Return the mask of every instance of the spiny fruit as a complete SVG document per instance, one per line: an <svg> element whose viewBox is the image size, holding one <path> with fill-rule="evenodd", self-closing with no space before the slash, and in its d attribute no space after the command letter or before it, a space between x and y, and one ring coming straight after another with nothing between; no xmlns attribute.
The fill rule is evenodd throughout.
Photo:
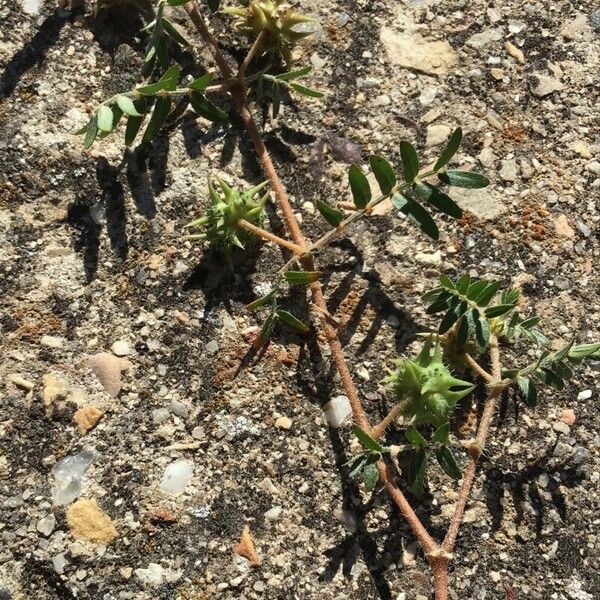
<svg viewBox="0 0 600 600"><path fill-rule="evenodd" d="M266 181L245 191L230 187L226 182L218 178L217 179L220 188L220 192L215 189L209 180L208 185L211 205L205 215L187 224L186 228L193 228L206 227L206 232L186 236L186 239L195 240L205 240L219 245L229 251L233 245L243 249L249 234L239 226L238 220L242 219L256 225L261 224L264 213L264 207L269 195L268 192L258 200L253 199L266 185Z"/></svg>
<svg viewBox="0 0 600 600"><path fill-rule="evenodd" d="M239 7L222 9L224 13L238 17L236 25L241 34L254 39L262 32L266 32L260 54L270 52L280 55L288 65L291 61L291 51L296 42L314 32L299 29L299 24L315 22L312 18L295 12L286 4L285 0L252 0Z"/></svg>
<svg viewBox="0 0 600 600"><path fill-rule="evenodd" d="M433 345L433 341L429 338L416 360L402 359L396 361L397 368L385 381L391 384L399 403L403 403L402 414L416 424L430 424L438 428L448 421L458 401L470 393L475 387L469 382L455 378L443 362L440 344Z"/></svg>

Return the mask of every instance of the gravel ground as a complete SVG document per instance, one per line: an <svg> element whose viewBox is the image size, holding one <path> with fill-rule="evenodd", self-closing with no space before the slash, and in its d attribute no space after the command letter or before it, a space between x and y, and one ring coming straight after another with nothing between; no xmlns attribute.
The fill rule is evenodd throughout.
<svg viewBox="0 0 600 600"><path fill-rule="evenodd" d="M150 147L125 150L119 132L85 150L73 132L100 101L137 83L142 51L135 14L121 10L102 20L61 11L50 2L0 0L0 356L0 599L367 599L424 600L430 597L429 571L412 535L383 492L370 495L347 478L349 427L327 428L321 406L342 394L323 346L279 330L262 358L241 369L258 321L242 307L268 285L284 257L267 244L242 257L233 275L216 255L181 241L181 227L205 205L208 170L244 185L262 177L249 143L237 124L215 127L188 112L174 119ZM308 235L315 238L325 230L312 202L345 197L346 162L376 151L398 162L398 141L409 138L427 160L436 158L449 132L460 124L466 137L456 163L490 174L491 188L453 195L468 212L460 222L441 222L441 242L431 242L385 207L320 256L331 311L346 323L342 339L372 419L386 412L380 382L392 360L418 349L416 333L431 326L419 298L441 272L500 279L522 287L527 311L538 312L553 340L589 342L600 337L600 129L598 124L600 12L592 2L473 2L302 0L303 11L319 17L323 28L299 50L299 62L315 66L308 83L328 93L322 101L293 97L275 122L266 121L266 137ZM528 412L512 397L503 401L460 536L452 583L452 598L502 599L505 585L513 585L518 598L576 600L598 599L600 418L596 409L600 376L597 363L580 369L564 392L545 392L537 410ZM441 535L456 497L455 486L432 471L428 494L415 502L423 519ZM263 564L257 569L232 551L248 524ZM209 64L201 47L183 56L184 64ZM188 484L180 492L164 477L167 466ZM173 20L195 40L181 9L171 9ZM287 299L296 314L307 314L301 293ZM271 229L281 231L280 218L270 210ZM91 520L96 541L84 540Z"/></svg>

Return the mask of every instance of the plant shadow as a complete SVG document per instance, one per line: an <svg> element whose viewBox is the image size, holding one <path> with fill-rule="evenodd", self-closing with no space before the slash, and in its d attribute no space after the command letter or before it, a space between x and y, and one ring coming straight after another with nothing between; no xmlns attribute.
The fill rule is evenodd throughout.
<svg viewBox="0 0 600 600"><path fill-rule="evenodd" d="M55 9L53 13L44 20L31 40L20 49L7 63L0 79L0 99L7 98L14 90L25 73L31 69L42 64L51 46L56 43L64 26L72 21L77 12L70 13L60 9Z"/></svg>
<svg viewBox="0 0 600 600"><path fill-rule="evenodd" d="M252 286L251 275L257 270L257 262L260 255L260 244L248 244L246 250L233 248L230 264L220 249L210 248L204 252L199 263L195 267L181 289L185 292L196 290L201 291L204 297L204 310L205 316L218 307L223 306L227 312L231 314L233 309L232 303L234 299L246 304L255 298Z"/></svg>
<svg viewBox="0 0 600 600"><path fill-rule="evenodd" d="M154 17L152 8L149 4L146 10L141 11L133 7L124 4L113 6L109 9L101 10L97 16L91 16L86 19L86 27L92 34L95 41L103 51L113 56L120 45L125 44L130 46L136 51L142 52L143 47L142 42L137 41L140 37L140 32L144 26L144 20L149 23Z"/></svg>
<svg viewBox="0 0 600 600"><path fill-rule="evenodd" d="M523 505L529 501L534 519L533 528L536 539L541 538L546 512L553 507L563 522L568 520L568 508L562 487L573 488L581 485L585 478L584 470L570 457L557 461L554 456L558 441L546 448L543 455L539 457L519 471L515 471L497 466L492 466L485 471L484 488L486 504L492 519L492 531L496 532L501 528L504 517L505 505L504 501L507 495L511 497L516 515L515 524L518 526L529 521ZM550 501L543 498L550 494ZM544 485L540 485L540 480L545 481Z"/></svg>
<svg viewBox="0 0 600 600"><path fill-rule="evenodd" d="M340 474L342 489L342 508L346 514L356 524L353 531L332 548L325 551L329 562L319 577L319 581L324 582L332 581L340 569L345 577L351 576L354 566L361 556L371 577L378 596L381 600L392 600L391 588L385 577L386 566L373 535L367 528L365 524L365 517L377 501L377 495L373 494L367 502L362 501L360 490L357 482L348 476L348 458L344 441L341 436L339 430L329 428L328 432L335 459L335 466Z"/></svg>

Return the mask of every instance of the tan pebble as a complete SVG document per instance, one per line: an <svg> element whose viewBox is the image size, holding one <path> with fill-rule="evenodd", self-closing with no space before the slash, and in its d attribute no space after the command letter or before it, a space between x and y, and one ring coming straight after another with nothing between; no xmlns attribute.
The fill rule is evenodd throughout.
<svg viewBox="0 0 600 600"><path fill-rule="evenodd" d="M240 541L234 548L234 553L247 559L252 567L259 567L261 564L261 560L256 551L251 534L250 529L246 524L243 529Z"/></svg>
<svg viewBox="0 0 600 600"><path fill-rule="evenodd" d="M51 373L47 373L42 378L43 386L43 395L44 405L48 407L57 400L63 399L66 395L68 387L67 382L63 379Z"/></svg>
<svg viewBox="0 0 600 600"><path fill-rule="evenodd" d="M556 233L560 236L569 239L575 238L575 232L570 225L566 216L564 215L559 215L555 220L554 224Z"/></svg>
<svg viewBox="0 0 600 600"><path fill-rule="evenodd" d="M16 386L27 391L31 391L34 387L34 383L28 380L17 374L12 374L8 376L8 380Z"/></svg>
<svg viewBox="0 0 600 600"><path fill-rule="evenodd" d="M73 417L74 421L78 427L79 431L83 434L94 428L98 424L104 413L97 407L93 405L87 405L76 411Z"/></svg>
<svg viewBox="0 0 600 600"><path fill-rule="evenodd" d="M571 426L575 423L576 419L576 414L573 409L564 409L561 413L561 420L567 424L567 425Z"/></svg>
<svg viewBox="0 0 600 600"><path fill-rule="evenodd" d="M151 270L157 270L161 267L163 259L162 255L154 254L150 257L148 265Z"/></svg>
<svg viewBox="0 0 600 600"><path fill-rule="evenodd" d="M589 145L584 141L579 140L572 143L570 147L573 151L583 158L592 158L592 151Z"/></svg>
<svg viewBox="0 0 600 600"><path fill-rule="evenodd" d="M107 352L102 352L88 357L89 366L96 376L108 394L115 398L120 392L122 385L121 375L122 371L130 367L131 363L125 359L119 358Z"/></svg>
<svg viewBox="0 0 600 600"><path fill-rule="evenodd" d="M95 499L81 499L72 504L67 511L67 523L71 532L75 538L87 540L94 543L104 545L109 543L117 537L118 533L111 519L98 505Z"/></svg>
<svg viewBox="0 0 600 600"><path fill-rule="evenodd" d="M493 78L499 81L503 80L504 75L504 71L502 69L498 68L491 68L490 72Z"/></svg>
<svg viewBox="0 0 600 600"><path fill-rule="evenodd" d="M516 60L521 64L525 64L525 58L523 53L520 49L510 42L506 42L505 47L509 54Z"/></svg>
<svg viewBox="0 0 600 600"><path fill-rule="evenodd" d="M283 429L288 430L291 428L292 424L292 420L289 418L285 416L280 416L282 417L277 418L275 422L275 426L279 429Z"/></svg>

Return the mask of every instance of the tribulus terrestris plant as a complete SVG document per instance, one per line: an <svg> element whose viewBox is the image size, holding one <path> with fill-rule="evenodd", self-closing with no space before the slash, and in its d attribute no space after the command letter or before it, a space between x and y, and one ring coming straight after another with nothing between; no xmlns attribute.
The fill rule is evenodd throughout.
<svg viewBox="0 0 600 600"><path fill-rule="evenodd" d="M353 431L359 448L347 466L349 476L362 479L366 494L383 485L417 537L433 573L436 600L449 598L449 570L454 556L459 529L474 480L478 460L484 451L499 398L511 387L528 407L535 407L540 386L562 389L573 376L573 367L585 359L600 359L600 343L576 344L574 339L556 349L539 329L540 317L519 314L520 291L502 288L500 281L474 280L466 274L454 281L442 274L438 286L424 295L428 315L440 315L439 327L424 334L422 349L416 357L399 357L386 380L393 408L377 423L370 422L350 372L338 334L338 323L327 309L320 281L324 275L315 265L319 250L342 236L356 220L369 218L375 206L387 199L424 234L437 241L439 234L436 212L459 220L463 212L444 187L481 188L490 184L484 175L449 167L462 142L462 129L456 129L433 167L423 169L414 146L407 141L400 142L401 168L397 171L384 156L370 156L368 166L381 192L373 195L365 167L353 164L347 172L353 203L334 203L315 197L316 208L332 229L313 242L304 235L253 116L250 98L270 106L272 119L278 117L282 88L315 99L324 94L296 82L312 70L307 66L291 66L294 45L309 34L312 19L298 13L283 0L246 0L220 11L233 18L231 36L237 42L248 37L251 43L244 60L234 69L207 25L205 12L192 0L160 0L156 6L153 20L144 28L148 35L143 73L150 80L109 99L96 108L87 124L80 131L86 148L110 133L125 119L125 144L133 144L146 120L141 144L151 141L170 116L175 104L180 112L187 105L207 120L222 123L228 120L227 106L214 101L228 96L245 127L268 180L247 189L235 188L218 178L208 182L208 206L206 213L187 225L187 239L214 245L225 253L232 268L231 247L245 248L251 238L261 238L292 252L267 293L246 307L261 314L263 326L254 343L255 350L267 345L277 323L307 335L315 330L278 304L288 285L309 287L314 309L354 415ZM428 484L427 467L433 459L446 475L460 483L456 506L443 541L436 540L419 519L404 490L418 499ZM213 58L219 75L212 71L192 81L181 82L181 67L172 63L173 49L191 44L163 14L166 6L182 6ZM454 413L459 405L471 402L477 383L483 382L487 394L473 435L462 439L455 427ZM264 228L263 211L272 191L291 238L282 238ZM506 365L501 349L519 340L537 347L537 359ZM390 426L404 429L404 445L383 445ZM207 0L210 11L220 10L219 0Z"/></svg>

